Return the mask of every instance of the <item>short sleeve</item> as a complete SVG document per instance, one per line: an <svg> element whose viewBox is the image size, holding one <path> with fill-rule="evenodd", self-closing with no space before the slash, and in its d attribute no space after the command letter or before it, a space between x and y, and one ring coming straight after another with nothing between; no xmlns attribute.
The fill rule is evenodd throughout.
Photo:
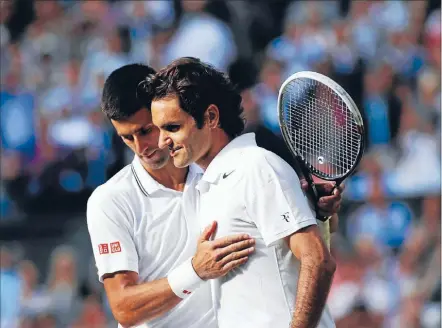
<svg viewBox="0 0 442 328"><path fill-rule="evenodd" d="M95 260L98 271L99 280L102 282L103 275L120 271L129 271L138 272L138 256L130 226L130 218L129 211L125 211L123 206L110 197L105 197L96 190L88 200L87 209L87 223Z"/></svg>
<svg viewBox="0 0 442 328"><path fill-rule="evenodd" d="M264 155L248 171L245 186L245 205L247 213L251 220L255 223L261 234L267 246L271 246L280 239L290 235L303 228L308 226L317 224L314 213L310 208L307 198L301 188L299 179L295 172L288 164L275 154L271 154L269 158Z"/></svg>

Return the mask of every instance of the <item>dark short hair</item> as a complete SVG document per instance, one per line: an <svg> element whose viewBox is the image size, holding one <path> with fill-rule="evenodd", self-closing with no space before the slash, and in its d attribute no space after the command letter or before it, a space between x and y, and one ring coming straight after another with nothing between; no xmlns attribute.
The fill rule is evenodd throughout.
<svg viewBox="0 0 442 328"><path fill-rule="evenodd" d="M195 119L197 127L200 128L204 125L204 114L207 108L212 104L218 107L220 115L220 126L231 139L237 136L244 130L244 120L242 116L243 109L241 105L242 99L240 95L231 82L227 75L196 58L190 57L184 57L174 61L170 64L158 72L152 80L150 91L152 99L160 99L177 95L181 109L188 113Z"/></svg>
<svg viewBox="0 0 442 328"><path fill-rule="evenodd" d="M146 98L144 94L139 92L140 88L142 88L147 79L156 73L154 69L149 66L141 64L129 64L115 70L109 75L104 84L101 101L101 108L103 113L110 119L118 121L127 119L144 107L150 110L150 100Z"/></svg>

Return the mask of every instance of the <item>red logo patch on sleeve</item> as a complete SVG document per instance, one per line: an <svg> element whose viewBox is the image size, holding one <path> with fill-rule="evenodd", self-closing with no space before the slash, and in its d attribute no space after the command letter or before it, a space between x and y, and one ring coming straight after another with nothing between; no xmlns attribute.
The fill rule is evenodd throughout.
<svg viewBox="0 0 442 328"><path fill-rule="evenodd" d="M99 253L102 254L107 254L109 253L109 249L108 244L100 244L98 245L99 251Z"/></svg>
<svg viewBox="0 0 442 328"><path fill-rule="evenodd" d="M118 241L116 242L110 243L111 251L111 253L121 252L121 247L119 242Z"/></svg>
<svg viewBox="0 0 442 328"><path fill-rule="evenodd" d="M185 294L189 294L187 295L191 294L191 292L186 290L183 290L184 295Z"/></svg>

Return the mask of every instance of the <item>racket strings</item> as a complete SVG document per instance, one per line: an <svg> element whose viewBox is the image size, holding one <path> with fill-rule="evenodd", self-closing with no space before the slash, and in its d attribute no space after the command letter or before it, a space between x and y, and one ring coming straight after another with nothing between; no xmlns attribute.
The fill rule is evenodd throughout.
<svg viewBox="0 0 442 328"><path fill-rule="evenodd" d="M335 178L343 176L352 169L357 160L361 140L358 126L350 110L340 96L326 85L311 79L303 78L292 81L287 85L282 97L284 108L284 113L283 117L288 134L292 144L297 152L311 168L324 177Z"/></svg>

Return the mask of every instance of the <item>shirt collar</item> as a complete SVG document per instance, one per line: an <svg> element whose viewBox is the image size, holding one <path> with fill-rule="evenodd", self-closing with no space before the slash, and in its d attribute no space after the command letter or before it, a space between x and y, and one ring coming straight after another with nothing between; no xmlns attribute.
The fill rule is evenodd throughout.
<svg viewBox="0 0 442 328"><path fill-rule="evenodd" d="M135 177L136 181L140 188L143 193L147 196L165 187L163 186L150 176L150 175L144 168L141 163L141 160L135 154L132 164L132 171Z"/></svg>
<svg viewBox="0 0 442 328"><path fill-rule="evenodd" d="M135 155L132 164L132 170L135 177L136 181L140 188L143 193L148 196L161 189L171 191L176 191L165 187L159 183L153 178L150 175L144 168L141 163L141 161L138 156ZM195 164L189 165L189 172L186 179L186 185L192 182L198 175L202 175L204 172L200 167Z"/></svg>
<svg viewBox="0 0 442 328"><path fill-rule="evenodd" d="M225 173L232 168L235 163L235 159L238 159L238 151L247 147L252 146L257 146L255 138L255 133L247 133L242 135L235 138L222 149L215 157L211 162L207 168L202 178L202 180L206 181L210 183L215 183L219 178L221 174Z"/></svg>

